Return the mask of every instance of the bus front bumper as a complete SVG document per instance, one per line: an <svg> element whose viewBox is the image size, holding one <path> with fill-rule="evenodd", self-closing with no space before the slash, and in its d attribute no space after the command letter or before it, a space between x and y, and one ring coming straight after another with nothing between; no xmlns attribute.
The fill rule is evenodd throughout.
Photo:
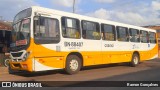
<svg viewBox="0 0 160 90"><path fill-rule="evenodd" d="M33 71L32 68L32 63L29 63L28 59L27 61L16 62L14 61L10 61L10 66L12 70L20 70L32 72Z"/></svg>

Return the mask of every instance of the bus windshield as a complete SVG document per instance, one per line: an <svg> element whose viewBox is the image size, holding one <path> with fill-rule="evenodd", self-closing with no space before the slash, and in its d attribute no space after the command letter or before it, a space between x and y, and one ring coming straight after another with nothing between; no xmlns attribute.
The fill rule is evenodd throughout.
<svg viewBox="0 0 160 90"><path fill-rule="evenodd" d="M29 8L27 9L26 9L18 13L15 17L13 23L13 27L11 41L10 48L11 46L11 51L17 51L26 49L29 44L30 36L30 19L29 17L31 16L32 10L33 9Z"/></svg>
<svg viewBox="0 0 160 90"><path fill-rule="evenodd" d="M11 51L15 51L22 50L26 49L29 44L30 36L30 19L29 17L31 16L31 12L32 12L31 8L27 8L29 9L26 9L18 13L15 17L13 23L12 37L11 37L12 39L10 40L12 40L10 45L11 49Z"/></svg>
<svg viewBox="0 0 160 90"><path fill-rule="evenodd" d="M24 49L24 45L25 47L29 44L30 36L30 19L24 19L22 20L17 23L13 25L12 35L12 39L11 50L15 50L16 49L20 50L21 49L19 48Z"/></svg>
<svg viewBox="0 0 160 90"><path fill-rule="evenodd" d="M31 16L32 9L31 8L27 8L29 9L26 9L20 12L16 15L14 19L13 24L16 24L18 22L20 22L18 21Z"/></svg>

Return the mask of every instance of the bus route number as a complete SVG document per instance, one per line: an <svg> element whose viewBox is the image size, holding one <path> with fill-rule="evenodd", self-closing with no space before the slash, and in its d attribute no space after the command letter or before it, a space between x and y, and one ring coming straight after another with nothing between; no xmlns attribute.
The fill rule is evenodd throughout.
<svg viewBox="0 0 160 90"><path fill-rule="evenodd" d="M114 47L114 44L104 44L104 47Z"/></svg>
<svg viewBox="0 0 160 90"><path fill-rule="evenodd" d="M83 42L64 42L64 46L67 47L82 47L83 46Z"/></svg>

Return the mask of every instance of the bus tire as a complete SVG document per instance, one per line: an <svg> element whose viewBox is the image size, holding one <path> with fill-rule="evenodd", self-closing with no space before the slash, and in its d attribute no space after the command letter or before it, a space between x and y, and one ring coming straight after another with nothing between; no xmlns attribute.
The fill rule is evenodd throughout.
<svg viewBox="0 0 160 90"><path fill-rule="evenodd" d="M80 71L81 67L82 66L81 61L79 57L75 55L69 55L67 58L65 69L66 72L71 75L74 74L78 73Z"/></svg>
<svg viewBox="0 0 160 90"><path fill-rule="evenodd" d="M12 70L10 64L8 67L8 73L10 74L14 74L15 72L16 71Z"/></svg>
<svg viewBox="0 0 160 90"><path fill-rule="evenodd" d="M135 53L132 55L132 59L130 65L133 67L135 67L139 64L140 60L139 55Z"/></svg>
<svg viewBox="0 0 160 90"><path fill-rule="evenodd" d="M20 72L21 71L15 70L13 70L9 64L8 69L8 73L11 74L16 74Z"/></svg>

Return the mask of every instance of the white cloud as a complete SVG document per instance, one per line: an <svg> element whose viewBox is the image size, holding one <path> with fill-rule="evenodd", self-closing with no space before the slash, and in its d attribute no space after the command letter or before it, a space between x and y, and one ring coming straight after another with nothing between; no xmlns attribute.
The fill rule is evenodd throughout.
<svg viewBox="0 0 160 90"><path fill-rule="evenodd" d="M137 4L136 8L133 4L133 7L131 3L130 8L127 7L129 6L123 6L121 7L108 10L107 10L103 8L101 8L93 12L92 12L85 14L93 17L96 17L104 19L107 19L113 21L129 24L141 26L149 25L160 24L160 0L153 0L155 1L151 1L153 2L149 4L144 3L143 5L142 3L139 5Z"/></svg>
<svg viewBox="0 0 160 90"><path fill-rule="evenodd" d="M52 3L49 3L53 6L51 8L63 11L72 12L73 12L73 7L72 9L73 5L73 2L74 0L48 0ZM82 12L82 9L78 6L81 4L81 0L75 0L75 8L74 6L75 12L75 13L80 12Z"/></svg>
<svg viewBox="0 0 160 90"><path fill-rule="evenodd" d="M105 10L105 9L102 8L94 12L86 14L86 15L95 17L103 19L109 19L110 17L110 12Z"/></svg>
<svg viewBox="0 0 160 90"><path fill-rule="evenodd" d="M72 7L73 5L73 0L52 0L52 2L58 5L60 5L66 7Z"/></svg>
<svg viewBox="0 0 160 90"><path fill-rule="evenodd" d="M96 2L101 3L112 3L116 1L114 0L95 0Z"/></svg>
<svg viewBox="0 0 160 90"><path fill-rule="evenodd" d="M157 1L152 1L152 8L155 10L160 10L160 0L155 0Z"/></svg>
<svg viewBox="0 0 160 90"><path fill-rule="evenodd" d="M13 20L14 16L20 11L24 9L34 5L39 5L33 0L0 0L0 12L1 10L0 16L3 16L3 19L8 20Z"/></svg>
<svg viewBox="0 0 160 90"><path fill-rule="evenodd" d="M131 12L113 12L114 17L112 17L113 20L125 23L137 25L143 25L145 22L146 21L144 17L137 13Z"/></svg>
<svg viewBox="0 0 160 90"><path fill-rule="evenodd" d="M58 6L69 7L67 8L73 7L73 2L74 0L51 0L51 1L54 5ZM81 0L75 0L75 2L76 4L80 3Z"/></svg>

